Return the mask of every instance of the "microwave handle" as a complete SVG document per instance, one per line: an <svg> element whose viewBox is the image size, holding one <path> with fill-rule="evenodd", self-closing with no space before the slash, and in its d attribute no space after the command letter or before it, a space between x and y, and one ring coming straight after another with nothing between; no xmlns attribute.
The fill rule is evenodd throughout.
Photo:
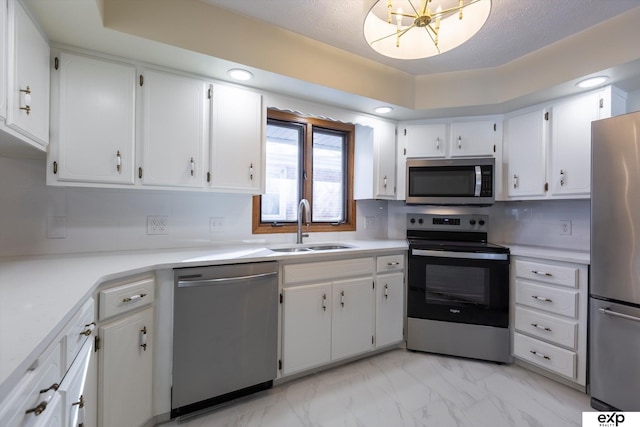
<svg viewBox="0 0 640 427"><path fill-rule="evenodd" d="M482 182L481 167L479 166L475 166L475 191L474 195L475 197L479 197L481 193L481 186Z"/></svg>

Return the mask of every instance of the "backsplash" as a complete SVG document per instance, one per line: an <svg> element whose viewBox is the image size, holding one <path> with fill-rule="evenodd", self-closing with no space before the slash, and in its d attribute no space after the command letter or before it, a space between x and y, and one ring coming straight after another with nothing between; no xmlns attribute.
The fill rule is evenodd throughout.
<svg viewBox="0 0 640 427"><path fill-rule="evenodd" d="M0 205L2 221L0 225L0 256L51 254L103 251L197 247L215 246L230 243L253 242L286 243L295 242L295 234L251 235L252 199L250 195L172 191L55 187L45 186L45 160L0 157ZM359 201L357 207L357 232L313 233L306 241L321 241L387 238L387 202ZM166 234L147 235L147 216L166 216ZM214 218L215 226L210 230L210 218Z"/></svg>

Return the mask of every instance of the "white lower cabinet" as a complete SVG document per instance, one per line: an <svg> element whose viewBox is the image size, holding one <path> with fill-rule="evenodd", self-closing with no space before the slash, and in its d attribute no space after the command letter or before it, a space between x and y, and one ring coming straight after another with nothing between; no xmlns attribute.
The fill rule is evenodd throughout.
<svg viewBox="0 0 640 427"><path fill-rule="evenodd" d="M98 336L98 427L140 426L152 420L153 329L153 294L147 290L153 287L154 281L151 277L139 280L126 282L99 292L100 306Z"/></svg>
<svg viewBox="0 0 640 427"><path fill-rule="evenodd" d="M320 367L329 363L368 353L378 348L400 343L403 339L404 309L404 253L384 256L336 260L309 263L287 264L283 265L282 314L282 340L281 375L285 376Z"/></svg>
<svg viewBox="0 0 640 427"><path fill-rule="evenodd" d="M587 343L588 266L580 264L544 259L529 258L515 256L512 266L512 290L515 296L513 351L514 357L583 387L586 385Z"/></svg>

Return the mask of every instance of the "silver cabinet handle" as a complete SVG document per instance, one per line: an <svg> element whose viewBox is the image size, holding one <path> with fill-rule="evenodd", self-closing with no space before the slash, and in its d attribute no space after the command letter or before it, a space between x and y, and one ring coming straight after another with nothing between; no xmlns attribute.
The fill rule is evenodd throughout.
<svg viewBox="0 0 640 427"><path fill-rule="evenodd" d="M608 308L599 308L598 311L604 314L611 315L617 317L623 318L629 320L640 322L640 318L633 316L613 311Z"/></svg>
<svg viewBox="0 0 640 427"><path fill-rule="evenodd" d="M147 329L145 325L140 331L139 345L143 348L143 351L146 351L147 347Z"/></svg>
<svg viewBox="0 0 640 427"><path fill-rule="evenodd" d="M121 173L121 167L122 163L120 151L118 150L116 154L116 171L119 173Z"/></svg>
<svg viewBox="0 0 640 427"><path fill-rule="evenodd" d="M461 150L462 148L462 139L460 135L458 138L458 149Z"/></svg>
<svg viewBox="0 0 640 427"><path fill-rule="evenodd" d="M396 266L400 264L400 262L388 262L387 265L390 266Z"/></svg>
<svg viewBox="0 0 640 427"><path fill-rule="evenodd" d="M565 177L566 171L564 170L560 170L560 184L562 187L565 183Z"/></svg>
<svg viewBox="0 0 640 427"><path fill-rule="evenodd" d="M79 335L90 336L95 328L95 322L91 322L93 323L87 324L86 323L85 327L88 328L83 331L79 333Z"/></svg>
<svg viewBox="0 0 640 427"><path fill-rule="evenodd" d="M322 307L323 311L327 312L326 311L326 301L327 297L326 294L323 294L322 299Z"/></svg>
<svg viewBox="0 0 640 427"><path fill-rule="evenodd" d="M122 302L125 303L133 302L139 299L143 298L148 294L141 293L139 294L128 297L123 298Z"/></svg>
<svg viewBox="0 0 640 427"><path fill-rule="evenodd" d="M531 353L536 356L546 360L550 360L552 359L548 356L536 351L532 350L530 350L530 354Z"/></svg>
<svg viewBox="0 0 640 427"><path fill-rule="evenodd" d="M539 271L533 270L530 271L534 274L543 276L548 277L552 277L553 275L551 273Z"/></svg>
<svg viewBox="0 0 640 427"><path fill-rule="evenodd" d="M27 84L26 89L21 89L18 91L25 94L24 99L25 103L25 107L19 107L20 110L24 110L28 116L30 114L31 106L30 108L31 100L31 91L29 86Z"/></svg>
<svg viewBox="0 0 640 427"><path fill-rule="evenodd" d="M249 170L249 176L251 181L253 181L254 175L254 170L253 163L250 163Z"/></svg>
<svg viewBox="0 0 640 427"><path fill-rule="evenodd" d="M436 139L436 150L439 151L440 149L440 139L438 136Z"/></svg>
<svg viewBox="0 0 640 427"><path fill-rule="evenodd" d="M195 163L193 157L191 157L190 160L190 175L193 176L194 176L195 170Z"/></svg>
<svg viewBox="0 0 640 427"><path fill-rule="evenodd" d="M384 289L384 295L385 299L388 299L388 284L385 284Z"/></svg>
<svg viewBox="0 0 640 427"><path fill-rule="evenodd" d="M539 329L549 332L553 331L552 330L551 328L545 327L536 323L531 323L531 327L532 326Z"/></svg>
<svg viewBox="0 0 640 427"><path fill-rule="evenodd" d="M514 174L513 177L513 188L516 189L518 188L519 184L518 179L518 175Z"/></svg>
<svg viewBox="0 0 640 427"><path fill-rule="evenodd" d="M383 181L383 185L386 190L387 187L387 176L384 176Z"/></svg>
<svg viewBox="0 0 640 427"><path fill-rule="evenodd" d="M552 299L544 297L541 297L536 295L532 295L532 299L533 298L540 301L547 302L552 302Z"/></svg>
<svg viewBox="0 0 640 427"><path fill-rule="evenodd" d="M342 307L344 307L345 303L344 305L344 299L345 295L344 291L345 290L341 291L340 296L340 302Z"/></svg>

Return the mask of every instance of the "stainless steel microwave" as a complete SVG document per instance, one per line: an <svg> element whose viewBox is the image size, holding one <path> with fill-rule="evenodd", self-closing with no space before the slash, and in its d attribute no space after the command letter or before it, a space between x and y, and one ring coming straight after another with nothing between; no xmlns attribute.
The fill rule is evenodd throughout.
<svg viewBox="0 0 640 427"><path fill-rule="evenodd" d="M406 204L448 205L477 205L486 206L494 203L495 163L495 158L449 159L439 159L409 158L406 163Z"/></svg>

